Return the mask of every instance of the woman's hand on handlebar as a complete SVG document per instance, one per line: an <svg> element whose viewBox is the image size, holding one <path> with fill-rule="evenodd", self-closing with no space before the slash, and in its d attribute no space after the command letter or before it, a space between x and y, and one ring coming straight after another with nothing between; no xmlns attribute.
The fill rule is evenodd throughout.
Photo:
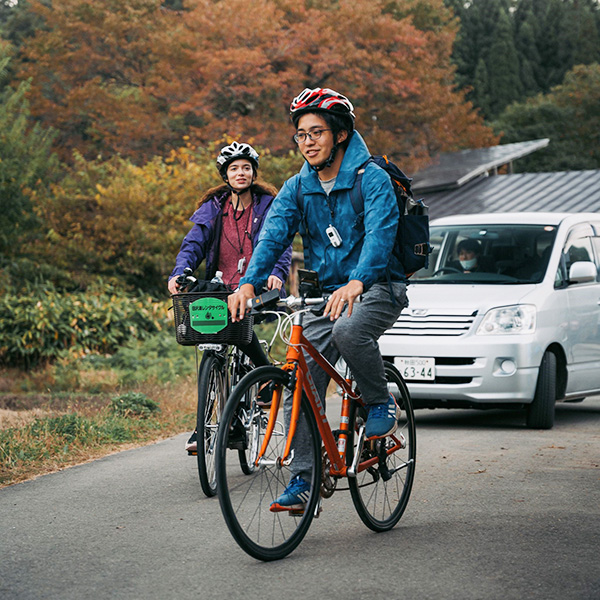
<svg viewBox="0 0 600 600"><path fill-rule="evenodd" d="M232 322L239 321L243 319L248 308L248 301L253 299L256 296L254 286L250 284L244 284L240 286L239 290L232 294L228 298L228 307L231 314Z"/></svg>
<svg viewBox="0 0 600 600"><path fill-rule="evenodd" d="M267 289L269 290L276 289L280 290L282 288L283 284L282 280L277 277L278 276L270 275L267 281Z"/></svg>
<svg viewBox="0 0 600 600"><path fill-rule="evenodd" d="M334 291L329 298L324 311L324 316L330 315L330 318L333 322L339 318L347 302L348 305L347 316L351 317L354 301L364 292L364 284L359 280L350 280L346 285Z"/></svg>
<svg viewBox="0 0 600 600"><path fill-rule="evenodd" d="M175 294L179 292L179 286L177 282L179 276L175 276L168 280L168 289L171 294Z"/></svg>

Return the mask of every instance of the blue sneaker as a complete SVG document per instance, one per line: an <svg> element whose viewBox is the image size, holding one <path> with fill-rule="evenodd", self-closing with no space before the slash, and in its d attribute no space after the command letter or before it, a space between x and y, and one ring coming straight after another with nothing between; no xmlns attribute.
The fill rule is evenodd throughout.
<svg viewBox="0 0 600 600"><path fill-rule="evenodd" d="M275 512L299 510L303 510L305 505L308 500L310 491L310 485L298 475L291 479L288 485L283 492L270 506L270 511Z"/></svg>
<svg viewBox="0 0 600 600"><path fill-rule="evenodd" d="M397 406L393 396L390 392L387 403L375 404L368 406L368 416L366 424L365 433L367 438L375 436L378 437L389 435L396 430L398 423L397 421L400 415L400 411Z"/></svg>

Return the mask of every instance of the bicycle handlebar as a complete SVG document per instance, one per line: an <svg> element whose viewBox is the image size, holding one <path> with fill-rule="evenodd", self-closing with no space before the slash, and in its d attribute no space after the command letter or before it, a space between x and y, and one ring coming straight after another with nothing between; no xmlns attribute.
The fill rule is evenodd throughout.
<svg viewBox="0 0 600 600"><path fill-rule="evenodd" d="M272 290L248 300L247 307L259 312L273 308L276 306L284 306L291 309L299 308L304 306L308 307L312 306L316 306L324 304L329 300L330 294L326 294L319 297L298 297L291 295L283 299L279 298L279 290ZM354 300L359 303L363 297L359 296Z"/></svg>
<svg viewBox="0 0 600 600"><path fill-rule="evenodd" d="M197 283L197 279L192 276L193 271L190 267L186 267L183 274L179 275L176 280L176 283L179 287L179 291L184 291L191 285Z"/></svg>

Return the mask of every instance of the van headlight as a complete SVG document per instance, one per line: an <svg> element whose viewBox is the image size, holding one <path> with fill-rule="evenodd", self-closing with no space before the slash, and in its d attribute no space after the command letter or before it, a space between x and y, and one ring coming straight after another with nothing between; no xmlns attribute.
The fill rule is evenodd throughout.
<svg viewBox="0 0 600 600"><path fill-rule="evenodd" d="M532 305L516 305L510 306L495 308L488 311L478 328L476 334L481 335L512 334L523 334L535 331L536 321L536 308Z"/></svg>

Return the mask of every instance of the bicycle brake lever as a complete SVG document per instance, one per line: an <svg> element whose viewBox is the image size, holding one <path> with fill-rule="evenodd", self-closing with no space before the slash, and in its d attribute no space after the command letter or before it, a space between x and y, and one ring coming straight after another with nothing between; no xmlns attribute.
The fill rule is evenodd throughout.
<svg viewBox="0 0 600 600"><path fill-rule="evenodd" d="M279 291L280 290L274 289L257 296L249 301L252 313L260 311L267 308L275 307L280 298Z"/></svg>
<svg viewBox="0 0 600 600"><path fill-rule="evenodd" d="M327 304L327 301L323 301L322 303L315 305L311 308L311 312L317 316L322 316L324 311Z"/></svg>

